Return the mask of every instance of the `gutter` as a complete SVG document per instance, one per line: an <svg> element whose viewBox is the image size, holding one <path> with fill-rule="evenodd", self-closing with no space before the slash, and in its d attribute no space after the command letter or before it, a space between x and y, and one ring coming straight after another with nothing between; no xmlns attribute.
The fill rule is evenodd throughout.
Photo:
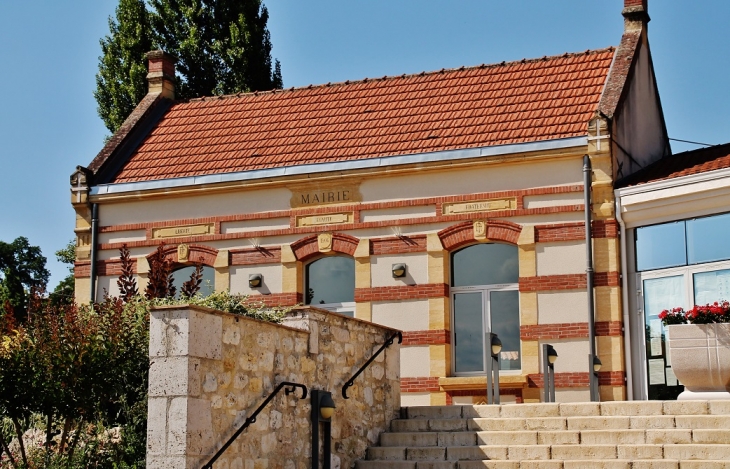
<svg viewBox="0 0 730 469"><path fill-rule="evenodd" d="M90 270L90 300L91 304L95 303L96 295L96 286L97 268L96 264L98 252L98 204L94 203L92 206L91 235L91 248L90 257L91 261Z"/></svg>
<svg viewBox="0 0 730 469"><path fill-rule="evenodd" d="M626 369L627 389L627 398L629 401L633 400L633 387L632 364L633 358L631 352L631 332L628 295L628 281L627 258L626 233L626 226L621 214L621 197L616 193L615 200L615 214L620 227L620 245L619 247L621 258L622 301L624 332L624 344Z"/></svg>

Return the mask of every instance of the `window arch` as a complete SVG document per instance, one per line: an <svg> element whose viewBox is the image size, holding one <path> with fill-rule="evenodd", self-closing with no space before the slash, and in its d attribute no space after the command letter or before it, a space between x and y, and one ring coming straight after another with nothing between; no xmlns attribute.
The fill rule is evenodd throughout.
<svg viewBox="0 0 730 469"><path fill-rule="evenodd" d="M519 274L518 249L516 245L496 243L483 243L469 246L452 253L452 281L451 293L452 317L453 371L458 375L482 374L486 371L485 354L488 349L485 344L488 331L497 334L502 342L503 346L500 356L500 368L505 372L521 370L521 355L519 309L519 292L518 288Z"/></svg>
<svg viewBox="0 0 730 469"><path fill-rule="evenodd" d="M321 257L305 266L305 304L312 305L350 316L354 316L355 304L354 300L355 284L355 261L351 256L334 256Z"/></svg>

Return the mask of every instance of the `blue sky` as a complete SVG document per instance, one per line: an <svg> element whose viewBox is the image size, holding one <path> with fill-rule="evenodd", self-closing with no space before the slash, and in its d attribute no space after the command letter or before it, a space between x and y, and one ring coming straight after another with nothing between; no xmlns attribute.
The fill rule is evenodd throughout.
<svg viewBox="0 0 730 469"><path fill-rule="evenodd" d="M332 82L530 58L618 45L623 27L622 0L462 0L454 2L427 0L378 0L358 1L310 0L268 0L269 22L275 57L281 60L285 87ZM53 286L67 273L52 254L73 237L74 215L70 205L69 176L77 165L87 165L101 148L107 132L97 114L93 97L101 37L108 33L107 17L115 12L116 0L0 0L0 159L2 178L0 185L0 239L7 242L24 235L48 257ZM730 142L730 31L730 2L718 0L695 0L691 2L649 0L649 36L658 84L670 137L714 144ZM697 147L672 142L674 152Z"/></svg>

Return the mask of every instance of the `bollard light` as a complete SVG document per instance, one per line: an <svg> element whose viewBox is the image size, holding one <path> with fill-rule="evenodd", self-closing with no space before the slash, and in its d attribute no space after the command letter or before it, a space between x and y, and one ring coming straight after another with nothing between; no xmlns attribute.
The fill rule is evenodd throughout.
<svg viewBox="0 0 730 469"><path fill-rule="evenodd" d="M551 345L548 350L548 360L550 365L554 365L558 357L558 355L554 348Z"/></svg>
<svg viewBox="0 0 730 469"><path fill-rule="evenodd" d="M496 334L492 335L491 344L492 357L497 358L502 348L502 343L501 341Z"/></svg>
<svg viewBox="0 0 730 469"><path fill-rule="evenodd" d="M325 393L321 395L319 403L320 412L321 418L330 420L335 410L335 406L334 402L330 393Z"/></svg>
<svg viewBox="0 0 730 469"><path fill-rule="evenodd" d="M600 370L602 366L601 360L596 356L594 356L593 359L593 371L597 374Z"/></svg>
<svg viewBox="0 0 730 469"><path fill-rule="evenodd" d="M320 424L322 424L323 430L323 458L322 465L323 469L331 469L331 419L335 410L335 405L330 392L322 390L312 390L311 395L311 412L312 434L311 450L312 458L312 468L319 468L319 450Z"/></svg>

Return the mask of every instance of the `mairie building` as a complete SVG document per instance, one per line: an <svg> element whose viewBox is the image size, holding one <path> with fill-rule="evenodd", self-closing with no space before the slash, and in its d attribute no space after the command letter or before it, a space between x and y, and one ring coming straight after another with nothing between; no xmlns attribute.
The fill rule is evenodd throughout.
<svg viewBox="0 0 730 469"><path fill-rule="evenodd" d="M402 330L400 387L403 405L477 404L484 401L487 333L496 333L501 340L501 402L536 402L542 400L542 344L550 343L560 356L554 368L558 402L589 400L589 299L587 269L591 260L596 353L603 364L598 374L600 400L667 398L663 393L647 395L644 320L629 317L641 313L628 300L627 252L620 210L634 210L639 202L618 205L618 197L652 178L619 184L671 155L647 37L646 0L624 0L625 31L615 47L523 60L348 82L176 101L174 58L159 50L149 54L149 92L97 156L71 176L71 200L76 213L77 259L75 269L77 301L84 303L118 291L119 249L126 244L131 252L140 290L148 282L149 258L162 242L176 269L176 281L183 282L198 261L205 266L203 292L229 291L269 305L309 304ZM627 211L631 236L644 223ZM586 225L590 227L592 260L587 253Z"/></svg>

